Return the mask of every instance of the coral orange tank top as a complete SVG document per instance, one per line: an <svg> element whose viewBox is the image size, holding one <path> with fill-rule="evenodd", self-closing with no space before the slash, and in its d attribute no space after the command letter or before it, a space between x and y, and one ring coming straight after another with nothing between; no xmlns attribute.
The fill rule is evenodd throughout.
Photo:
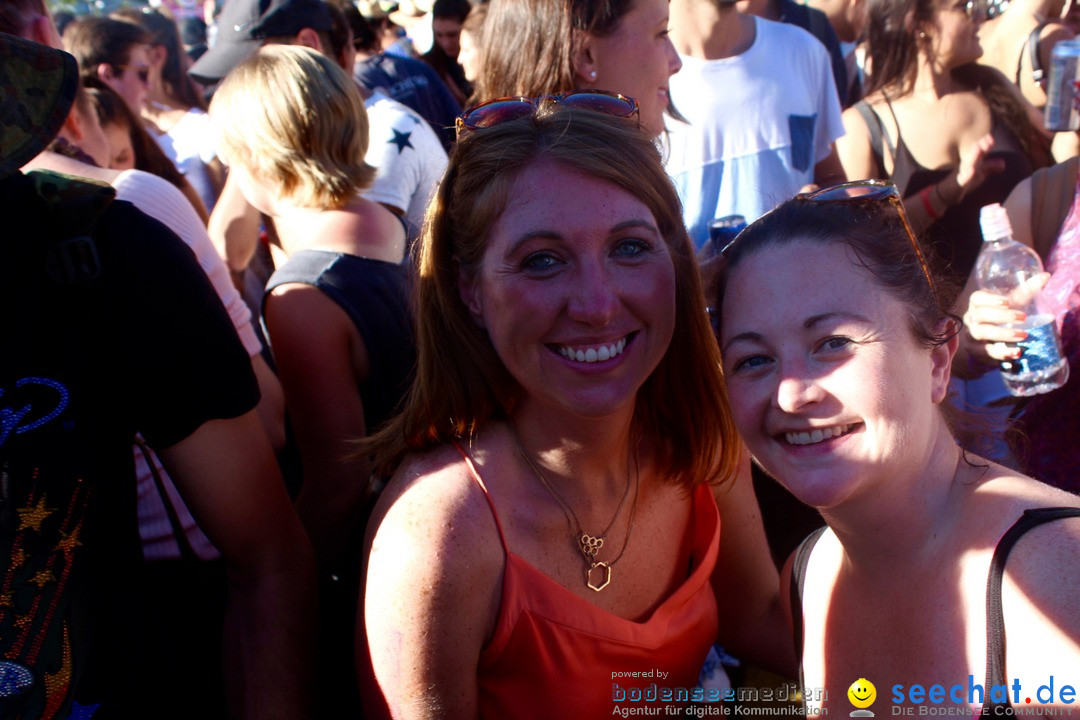
<svg viewBox="0 0 1080 720"><path fill-rule="evenodd" d="M480 718L588 719L612 716L615 709L659 705L668 690L672 699L693 691L707 653L717 634L717 608L710 578L718 556L720 517L710 488L701 485L693 493L690 563L685 581L642 622L627 620L594 606L570 592L510 550L493 503L485 485L467 453L458 446L472 476L489 503L506 556L500 609L493 637L481 653L478 668Z"/></svg>

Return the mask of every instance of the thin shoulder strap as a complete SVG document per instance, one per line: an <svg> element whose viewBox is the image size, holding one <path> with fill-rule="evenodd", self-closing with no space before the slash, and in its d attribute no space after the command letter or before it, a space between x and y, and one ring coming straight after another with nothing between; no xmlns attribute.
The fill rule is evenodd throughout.
<svg viewBox="0 0 1080 720"><path fill-rule="evenodd" d="M1040 35L1045 26L1049 23L1047 20L1041 20L1032 31L1029 36L1026 44L1028 51L1032 72L1032 78L1036 85L1040 84L1044 76L1044 70L1042 66L1039 50L1040 42ZM1018 76L1019 81L1019 71Z"/></svg>
<svg viewBox="0 0 1080 720"><path fill-rule="evenodd" d="M476 468L472 458L460 443L455 439L452 443L465 462L473 479L482 491L491 511L499 536L505 552L509 553L509 549L499 517L493 502L486 486Z"/></svg>
<svg viewBox="0 0 1080 720"><path fill-rule="evenodd" d="M891 140L885 131L880 117L874 109L864 100L860 100L854 106L864 120L870 133L872 150L880 177L886 177L883 154L883 150L887 147L891 157L895 162L895 148Z"/></svg>
<svg viewBox="0 0 1080 720"><path fill-rule="evenodd" d="M1033 40L1030 35L1026 38L1020 53L1017 58L1017 62L1014 77L1014 84L1019 86L1022 80L1022 66L1025 55L1030 55L1030 48Z"/></svg>
<svg viewBox="0 0 1080 720"><path fill-rule="evenodd" d="M883 98L893 120L894 126L897 131L897 137L895 143L887 132L883 132L884 136L886 142L895 166L896 155L898 146L902 141L900 128L900 124L895 114L895 111L888 96L882 91Z"/></svg>
<svg viewBox="0 0 1080 720"><path fill-rule="evenodd" d="M800 670L800 683L805 687L802 676L802 659L804 643L804 635L802 599L806 571L813 549L828 526L822 526L806 537L796 549L791 571L792 575L789 585L791 614L793 623L793 639Z"/></svg>
<svg viewBox="0 0 1080 720"><path fill-rule="evenodd" d="M987 585L986 610L987 618L987 670L985 687L987 692L994 685L1006 685L1005 672L1005 654L1006 642L1001 593L1003 575L1007 559L1016 542L1031 529L1048 522L1070 517L1080 517L1080 508L1057 507L1025 510L1022 516L1006 532L998 543L992 559Z"/></svg>

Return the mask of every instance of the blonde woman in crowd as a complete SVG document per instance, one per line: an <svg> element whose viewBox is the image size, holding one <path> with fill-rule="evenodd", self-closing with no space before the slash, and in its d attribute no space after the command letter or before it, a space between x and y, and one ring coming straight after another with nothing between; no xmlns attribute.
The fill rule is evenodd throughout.
<svg viewBox="0 0 1080 720"><path fill-rule="evenodd" d="M357 85L331 58L302 46L270 45L230 71L210 104L211 119L220 132L219 152L250 205L272 218L288 261L269 279L263 303L263 321L284 391L288 416L302 462L302 484L295 504L313 540L323 583L323 700L329 708L356 703L351 641L370 466L366 458L352 453L354 442L380 427L393 411L406 387L413 364L412 332L407 310L404 223L382 205L360 197L359 192L370 184L376 171L363 161L368 143L368 120Z"/></svg>

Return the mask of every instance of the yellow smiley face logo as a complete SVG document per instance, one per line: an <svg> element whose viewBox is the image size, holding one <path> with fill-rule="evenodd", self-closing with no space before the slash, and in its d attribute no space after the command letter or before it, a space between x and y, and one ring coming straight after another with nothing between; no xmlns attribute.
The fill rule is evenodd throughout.
<svg viewBox="0 0 1080 720"><path fill-rule="evenodd" d="M872 683L864 678L860 678L849 687L847 694L851 704L857 708L866 708L873 704L876 698L876 688Z"/></svg>

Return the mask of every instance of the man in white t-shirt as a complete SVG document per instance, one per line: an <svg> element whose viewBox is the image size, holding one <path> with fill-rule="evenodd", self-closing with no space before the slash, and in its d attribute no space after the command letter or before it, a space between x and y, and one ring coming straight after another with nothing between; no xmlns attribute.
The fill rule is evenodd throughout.
<svg viewBox="0 0 1080 720"><path fill-rule="evenodd" d="M431 127L416 112L385 94L381 89L376 89L364 102L368 114L370 139L365 161L379 170L372 186L363 193L365 197L389 207L407 220L408 237L413 238L418 235L427 205L447 165L447 155L439 138Z"/></svg>
<svg viewBox="0 0 1080 720"><path fill-rule="evenodd" d="M825 186L844 181L843 171L833 149L833 141L842 134L841 111L828 53L818 40L801 28L739 13L733 3L722 0L671 0L671 38L682 59L682 70L670 78L671 101L688 122L669 119L666 139L667 166L684 202L684 218L694 243L701 248L708 240L708 223L717 218L737 213L752 221L786 199L814 184Z"/></svg>

